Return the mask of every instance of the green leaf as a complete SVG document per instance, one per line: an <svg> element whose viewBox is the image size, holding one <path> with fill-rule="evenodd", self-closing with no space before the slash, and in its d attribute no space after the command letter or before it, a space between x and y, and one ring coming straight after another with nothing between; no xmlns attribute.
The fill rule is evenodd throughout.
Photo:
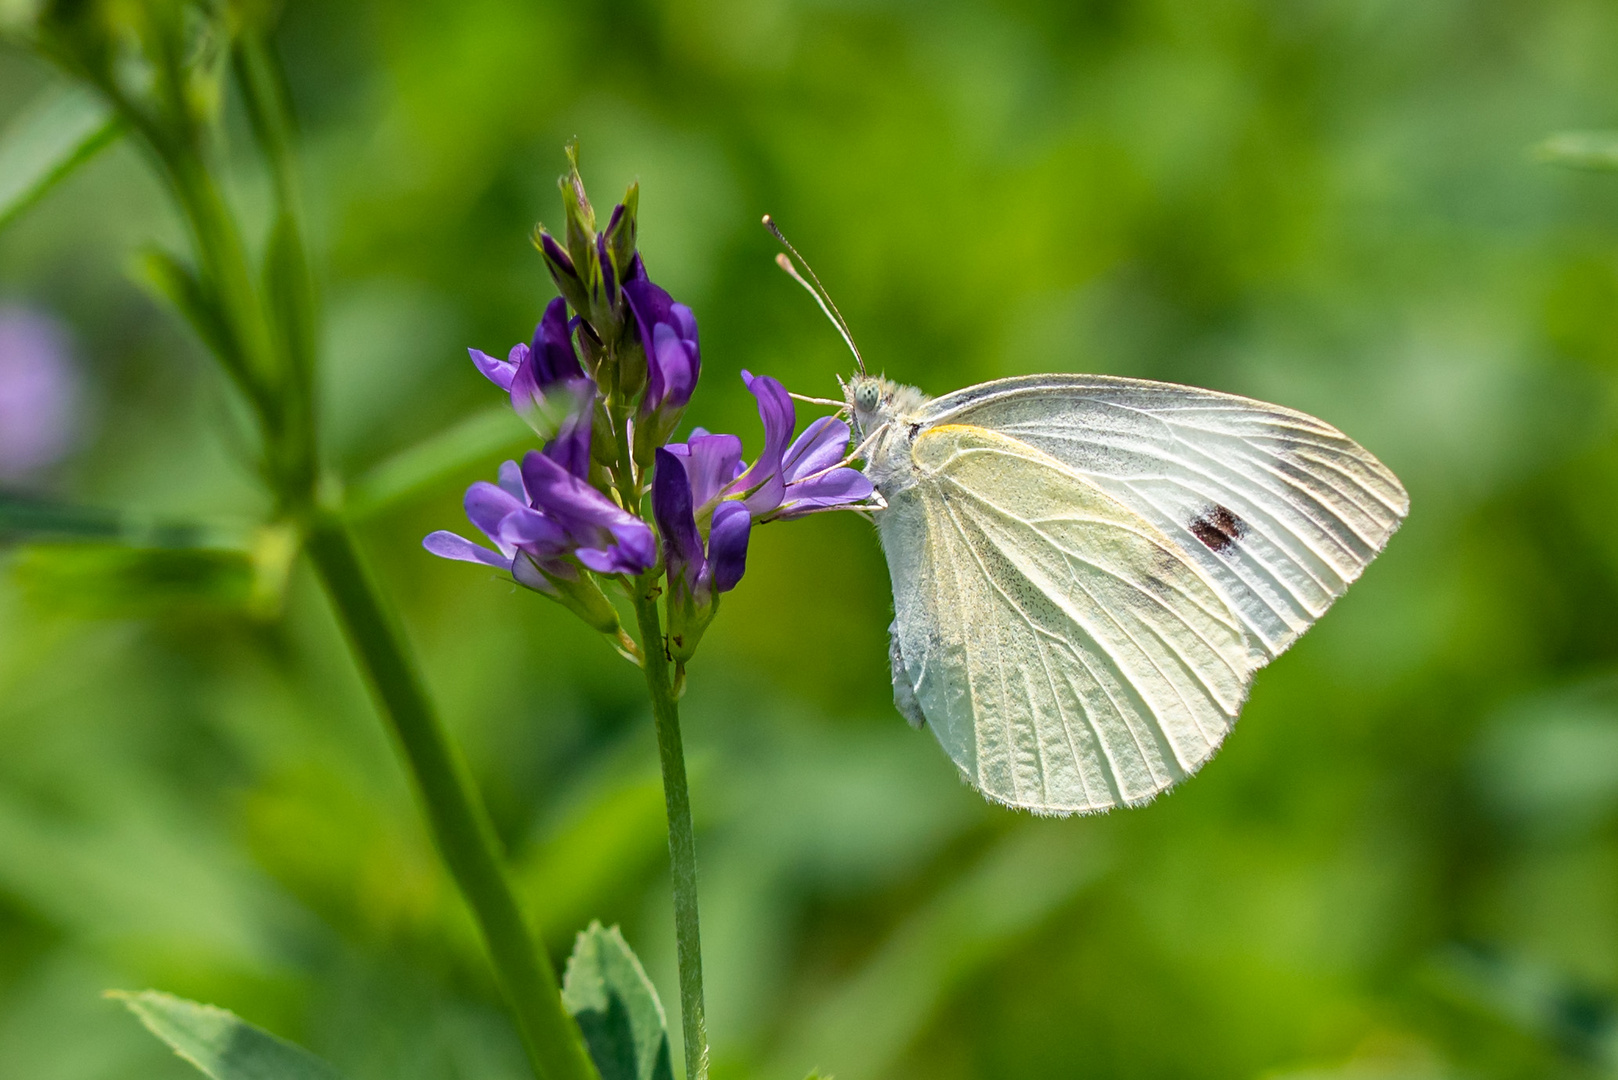
<svg viewBox="0 0 1618 1080"><path fill-rule="evenodd" d="M347 500L348 516L356 520L372 515L469 467L494 456L520 443L532 441L532 435L508 405L499 405L475 414L418 444L394 455L372 468L350 486Z"/></svg>
<svg viewBox="0 0 1618 1080"><path fill-rule="evenodd" d="M113 140L120 130L119 122L105 103L88 89L75 83L49 88L17 116L0 137L0 230L80 165Z"/></svg>
<svg viewBox="0 0 1618 1080"><path fill-rule="evenodd" d="M11 570L24 596L42 610L93 618L117 618L181 612L233 612L269 619L279 611L298 538L289 529L271 528L260 531L252 548L178 547L139 547L99 542L43 543L21 548Z"/></svg>
<svg viewBox="0 0 1618 1080"><path fill-rule="evenodd" d="M125 530L125 524L116 512L0 493L0 542L41 538L113 538L121 536Z"/></svg>
<svg viewBox="0 0 1618 1080"><path fill-rule="evenodd" d="M184 317L207 348L216 355L239 380L245 378L246 367L236 340L212 293L191 269L170 253L152 247L142 252L136 259L133 275L160 300L167 301Z"/></svg>
<svg viewBox="0 0 1618 1080"><path fill-rule="evenodd" d="M295 219L284 211L278 218L271 232L265 258L265 291L277 336L284 354L300 381L306 384L311 380L314 364L316 329L314 294L302 240Z"/></svg>
<svg viewBox="0 0 1618 1080"><path fill-rule="evenodd" d="M224 1009L195 1003L156 991L130 993L114 991L107 995L123 1002L153 1034L170 1046L177 1054L213 1080L342 1080L341 1074L325 1062L297 1046L244 1021Z"/></svg>
<svg viewBox="0 0 1618 1080"><path fill-rule="evenodd" d="M651 982L616 926L604 930L599 922L594 922L579 934L564 977L563 1003L578 1023L602 1080L674 1080L665 1014Z"/></svg>
<svg viewBox="0 0 1618 1080"><path fill-rule="evenodd" d="M1535 154L1541 161L1575 168L1602 171L1618 171L1618 131L1559 132L1535 146Z"/></svg>
<svg viewBox="0 0 1618 1080"><path fill-rule="evenodd" d="M60 502L50 499L0 492L0 544L46 540L113 540L130 545L186 548L233 545L244 537L242 530L199 521L167 520L99 507Z"/></svg>

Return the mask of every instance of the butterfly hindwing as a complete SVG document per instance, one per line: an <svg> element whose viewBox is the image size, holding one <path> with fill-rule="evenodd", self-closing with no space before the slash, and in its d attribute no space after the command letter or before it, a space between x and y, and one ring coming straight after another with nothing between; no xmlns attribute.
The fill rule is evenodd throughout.
<svg viewBox="0 0 1618 1080"><path fill-rule="evenodd" d="M1373 456L1333 427L1305 414L1245 398L1185 386L1103 376L1045 375L1007 379L972 387L929 402L919 414L926 425L966 424L988 428L1048 453L1152 523L1188 555L1214 583L1268 655L1278 655L1338 597L1388 541L1408 511L1408 497L1396 477Z"/></svg>
<svg viewBox="0 0 1618 1080"><path fill-rule="evenodd" d="M1160 529L1055 458L1004 434L952 423L923 431L910 448L916 482L897 492L878 519L896 595L895 655L929 725L966 777L992 799L1041 813L1093 812L1149 799L1208 760L1234 721L1253 671L1262 661L1239 620L1203 572Z"/></svg>

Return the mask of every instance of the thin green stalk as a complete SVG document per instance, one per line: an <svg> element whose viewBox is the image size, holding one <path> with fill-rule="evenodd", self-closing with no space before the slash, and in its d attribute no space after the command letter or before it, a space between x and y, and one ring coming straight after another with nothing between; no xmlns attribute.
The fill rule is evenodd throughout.
<svg viewBox="0 0 1618 1080"><path fill-rule="evenodd" d="M655 574L638 579L633 600L641 637L644 670L652 705L659 752L669 833L683 1040L687 1080L707 1080L709 1060L705 1015L697 890L694 834L678 711L664 650L662 629L655 598Z"/></svg>
<svg viewBox="0 0 1618 1080"><path fill-rule="evenodd" d="M408 761L437 846L477 921L501 984L515 1014L531 1064L541 1080L597 1080L598 1075L585 1050L579 1030L562 1006L553 967L526 925L504 871L493 832L474 787L434 709L393 618L371 578L345 525L333 517L319 517L308 534L307 550Z"/></svg>

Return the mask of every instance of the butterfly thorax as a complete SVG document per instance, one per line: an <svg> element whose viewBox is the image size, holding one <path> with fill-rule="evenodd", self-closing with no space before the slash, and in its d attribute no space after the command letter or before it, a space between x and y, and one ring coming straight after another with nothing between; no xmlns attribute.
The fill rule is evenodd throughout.
<svg viewBox="0 0 1618 1080"><path fill-rule="evenodd" d="M900 384L880 376L856 375L845 384L845 394L854 422L856 444L865 445L866 474L885 497L908 485L910 468L909 448L922 424L922 410L930 398L917 388Z"/></svg>

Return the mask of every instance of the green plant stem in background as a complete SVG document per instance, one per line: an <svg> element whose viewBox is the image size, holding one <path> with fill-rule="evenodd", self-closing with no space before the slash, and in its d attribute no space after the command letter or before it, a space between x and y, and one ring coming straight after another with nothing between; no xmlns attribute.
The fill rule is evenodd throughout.
<svg viewBox="0 0 1618 1080"><path fill-rule="evenodd" d="M318 517L307 538L307 550L335 607L352 648L363 667L409 763L438 848L476 918L533 1065L542 1080L588 1080L597 1076L576 1025L563 1009L554 970L525 923L502 866L495 837L467 772L456 756L397 627L361 559L351 535L340 519ZM690 838L688 811L685 818L688 851ZM683 765L679 777L684 798ZM682 989L684 964L682 936Z"/></svg>
<svg viewBox="0 0 1618 1080"><path fill-rule="evenodd" d="M641 637L642 661L653 709L668 821L683 1038L687 1080L706 1080L708 1073L708 1048L705 1018L694 835L678 710L664 650L662 630L655 597L656 575L647 575L636 582L634 605Z"/></svg>

